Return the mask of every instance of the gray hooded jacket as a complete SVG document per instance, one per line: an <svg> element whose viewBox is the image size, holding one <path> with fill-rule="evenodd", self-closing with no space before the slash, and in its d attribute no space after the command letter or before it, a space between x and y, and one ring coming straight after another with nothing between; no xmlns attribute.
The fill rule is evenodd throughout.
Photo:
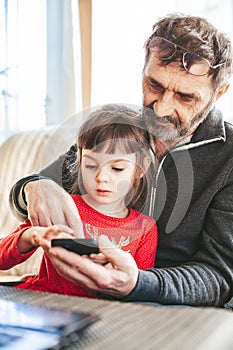
<svg viewBox="0 0 233 350"><path fill-rule="evenodd" d="M136 287L125 300L131 301L135 300L154 301L165 304L211 305L220 306L229 300L233 294L233 126L229 123L223 122L222 115L218 110L214 109L203 123L197 129L189 143L176 148L164 157L160 165L156 178L156 190L155 207L153 211L153 215L157 222L159 231L159 245L154 269L147 271L140 271L138 282Z"/></svg>

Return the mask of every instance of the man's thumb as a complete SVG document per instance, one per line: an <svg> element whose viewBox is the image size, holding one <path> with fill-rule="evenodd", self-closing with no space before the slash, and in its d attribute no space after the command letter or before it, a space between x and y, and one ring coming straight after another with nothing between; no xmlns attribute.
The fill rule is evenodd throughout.
<svg viewBox="0 0 233 350"><path fill-rule="evenodd" d="M116 249L118 247L116 246L115 246L113 242L112 243L106 235L100 235L98 238L98 244L101 252L108 256L110 254L111 256L111 253L112 249Z"/></svg>

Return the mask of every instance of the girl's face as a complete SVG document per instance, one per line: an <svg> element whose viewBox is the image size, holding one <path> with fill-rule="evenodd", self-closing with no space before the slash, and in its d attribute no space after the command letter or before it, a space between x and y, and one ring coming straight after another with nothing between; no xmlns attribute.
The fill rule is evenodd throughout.
<svg viewBox="0 0 233 350"><path fill-rule="evenodd" d="M93 150L83 149L81 163L81 173L84 187L87 193L83 196L87 203L97 210L100 211L106 211L103 209L108 209L109 215L111 215L111 211L114 212L125 208L125 198L132 187L135 175L136 167L136 153L127 154L121 153L117 151L113 154L104 153L104 150L100 152L94 152Z"/></svg>

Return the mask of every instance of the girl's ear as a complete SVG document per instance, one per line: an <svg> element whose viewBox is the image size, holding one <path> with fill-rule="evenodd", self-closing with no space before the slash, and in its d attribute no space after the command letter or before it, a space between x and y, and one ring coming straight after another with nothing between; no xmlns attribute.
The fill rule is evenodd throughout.
<svg viewBox="0 0 233 350"><path fill-rule="evenodd" d="M151 161L150 157L145 157L143 161L143 168L140 173L140 178L142 178L147 171L151 163Z"/></svg>

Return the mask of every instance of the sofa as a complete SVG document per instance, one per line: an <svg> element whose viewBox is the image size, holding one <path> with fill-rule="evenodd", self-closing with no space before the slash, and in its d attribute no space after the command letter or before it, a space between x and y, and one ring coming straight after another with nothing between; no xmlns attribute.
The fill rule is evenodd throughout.
<svg viewBox="0 0 233 350"><path fill-rule="evenodd" d="M8 138L0 147L0 197L1 199L0 214L1 219L0 224L0 237L10 234L21 222L12 214L9 204L9 193L12 186L17 180L23 177L37 172L59 156L61 154L67 150L74 140L73 135L68 128L47 127L38 131L30 131L20 132ZM0 270L0 281L13 281L20 280L24 275L37 273L42 254L41 247L29 260L7 271Z"/></svg>

